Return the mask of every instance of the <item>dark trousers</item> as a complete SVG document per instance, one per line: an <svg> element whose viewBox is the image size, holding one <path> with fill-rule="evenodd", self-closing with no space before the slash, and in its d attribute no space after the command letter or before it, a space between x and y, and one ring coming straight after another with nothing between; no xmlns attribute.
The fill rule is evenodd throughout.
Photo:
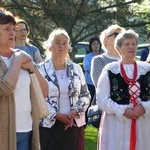
<svg viewBox="0 0 150 150"><path fill-rule="evenodd" d="M68 128L65 132L64 129L64 124L59 121L56 121L55 125L51 128L39 127L40 135L41 150L84 150L84 126L79 128L77 127Z"/></svg>

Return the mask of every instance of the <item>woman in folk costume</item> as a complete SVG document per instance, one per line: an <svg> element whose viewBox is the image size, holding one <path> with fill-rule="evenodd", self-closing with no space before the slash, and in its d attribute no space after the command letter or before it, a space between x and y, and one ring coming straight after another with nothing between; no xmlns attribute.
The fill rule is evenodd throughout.
<svg viewBox="0 0 150 150"><path fill-rule="evenodd" d="M128 30L122 33L121 33L116 37L115 42L115 47L121 56L121 61L111 63L105 66L98 81L97 92L97 98L99 107L104 111L101 121L101 124L99 130L99 150L150 150L150 141L149 143L150 135L149 129L150 125L150 67L150 63L137 61L136 62L135 58L138 42L138 34L132 30Z"/></svg>

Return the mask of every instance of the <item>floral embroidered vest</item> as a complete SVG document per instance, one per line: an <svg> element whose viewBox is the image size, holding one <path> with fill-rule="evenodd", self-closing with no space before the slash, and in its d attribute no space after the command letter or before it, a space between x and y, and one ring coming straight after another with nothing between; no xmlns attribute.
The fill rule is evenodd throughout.
<svg viewBox="0 0 150 150"><path fill-rule="evenodd" d="M114 101L119 104L126 105L124 104L129 104L129 99L130 95L129 92L128 85L124 80L120 74L121 73L116 74L112 73L109 69L108 72L110 83L110 98ZM140 94L139 96L142 101L146 101L150 100L150 71L145 74L146 75L141 75L139 79L136 81L139 82L140 86Z"/></svg>

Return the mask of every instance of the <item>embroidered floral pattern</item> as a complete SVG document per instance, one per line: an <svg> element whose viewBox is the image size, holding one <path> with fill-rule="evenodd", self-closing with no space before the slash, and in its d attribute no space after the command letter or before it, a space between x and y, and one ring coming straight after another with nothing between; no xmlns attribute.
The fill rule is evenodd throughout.
<svg viewBox="0 0 150 150"><path fill-rule="evenodd" d="M124 98L125 95L123 91L123 89L119 89L118 86L118 81L115 77L113 80L112 78L112 87L113 91L111 93L112 96L116 98L116 99L114 100L119 101L122 99L122 95Z"/></svg>

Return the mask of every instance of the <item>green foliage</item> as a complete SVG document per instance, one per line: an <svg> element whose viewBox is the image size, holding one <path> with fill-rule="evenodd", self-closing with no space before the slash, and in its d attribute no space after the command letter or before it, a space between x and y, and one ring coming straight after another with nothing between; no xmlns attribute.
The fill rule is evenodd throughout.
<svg viewBox="0 0 150 150"><path fill-rule="evenodd" d="M75 43L82 41L87 41L93 36L99 36L100 32L110 25L116 23L124 27L129 28L134 28L138 33L142 34L146 34L146 30L150 25L150 21L149 17L150 13L148 7L150 3L149 0L91 0L0 0L0 6L12 11L16 15L18 15L27 21L31 29L30 39L32 43L40 47L42 41L48 38L49 33L56 27L64 27L69 34L71 39L72 45L74 48Z"/></svg>
<svg viewBox="0 0 150 150"><path fill-rule="evenodd" d="M91 126L87 126L85 130L85 150L96 150L97 148L97 144L98 134L98 130L95 128Z"/></svg>

